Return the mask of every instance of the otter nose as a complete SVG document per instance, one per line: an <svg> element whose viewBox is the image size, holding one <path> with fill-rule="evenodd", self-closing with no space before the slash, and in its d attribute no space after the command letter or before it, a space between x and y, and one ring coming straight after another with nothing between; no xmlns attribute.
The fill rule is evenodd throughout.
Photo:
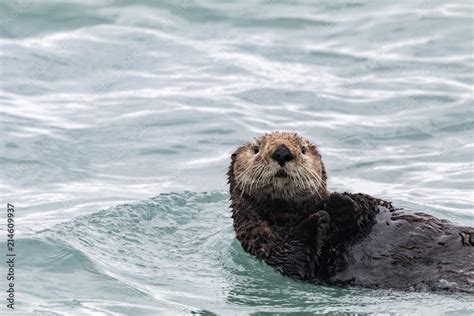
<svg viewBox="0 0 474 316"><path fill-rule="evenodd" d="M284 166L286 162L290 161L294 159L294 157L290 150L284 145L279 145L272 155L272 159L273 159L278 162L280 166Z"/></svg>

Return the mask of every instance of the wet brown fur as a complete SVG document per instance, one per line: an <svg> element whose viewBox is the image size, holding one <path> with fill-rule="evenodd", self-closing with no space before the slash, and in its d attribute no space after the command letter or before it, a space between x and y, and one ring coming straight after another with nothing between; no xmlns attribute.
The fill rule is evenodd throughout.
<svg viewBox="0 0 474 316"><path fill-rule="evenodd" d="M394 208L390 203L365 194L329 193L326 187L327 177L319 151L315 145L294 133L274 132L260 137L239 147L233 154L228 172L232 213L236 235L245 251L264 261L285 275L301 280L319 284L350 285L375 288L391 288L405 290L438 290L461 291L474 293L474 228L459 226L423 213L414 213ZM283 168L270 158L276 147L282 144L290 149L295 159L286 163Z"/></svg>

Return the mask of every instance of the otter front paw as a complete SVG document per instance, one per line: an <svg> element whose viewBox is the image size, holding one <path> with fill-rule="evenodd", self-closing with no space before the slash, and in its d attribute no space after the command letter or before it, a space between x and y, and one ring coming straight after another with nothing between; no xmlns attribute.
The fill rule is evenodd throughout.
<svg viewBox="0 0 474 316"><path fill-rule="evenodd" d="M314 214L310 217L317 217L318 224L316 234L316 245L317 254L320 255L323 247L327 240L329 235L330 225L330 218L329 213L323 210L321 210Z"/></svg>
<svg viewBox="0 0 474 316"><path fill-rule="evenodd" d="M328 238L330 226L330 218L329 213L323 210L320 210L309 217L299 225L299 229L301 236L304 236L305 240L315 247L318 253L319 254L325 242Z"/></svg>
<svg viewBox="0 0 474 316"><path fill-rule="evenodd" d="M329 197L325 202L325 209L330 215L332 221L338 223L344 223L357 222L356 213L357 215L357 207L353 200L349 196L338 193L332 193Z"/></svg>

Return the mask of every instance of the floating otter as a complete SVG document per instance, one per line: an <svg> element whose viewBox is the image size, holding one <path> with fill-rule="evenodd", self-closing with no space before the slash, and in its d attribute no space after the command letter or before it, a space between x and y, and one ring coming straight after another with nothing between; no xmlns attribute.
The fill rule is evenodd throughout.
<svg viewBox="0 0 474 316"><path fill-rule="evenodd" d="M474 293L474 228L458 226L446 220L442 220L426 214L410 212L394 208L391 203L365 194L329 193L326 187L327 175L317 147L307 140L293 133L273 132L241 146L232 155L228 175L230 190L232 214L236 235L245 251L265 262L287 276L316 284L349 285L372 288L387 288L405 290L437 290L460 291Z"/></svg>

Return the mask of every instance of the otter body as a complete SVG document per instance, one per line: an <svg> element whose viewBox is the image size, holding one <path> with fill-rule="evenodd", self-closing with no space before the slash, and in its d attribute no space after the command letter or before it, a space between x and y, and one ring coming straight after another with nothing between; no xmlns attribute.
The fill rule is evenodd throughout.
<svg viewBox="0 0 474 316"><path fill-rule="evenodd" d="M474 293L474 229L455 225L445 220L441 220L426 214L409 212L394 208L391 203L363 194L329 193L326 188L326 175L320 155L315 145L295 134L283 133L265 134L254 142L240 146L233 155L228 173L230 188L232 213L236 235L244 250L272 266L283 274L293 278L318 284L349 285L373 288L389 288L405 290L438 290L461 291Z"/></svg>
<svg viewBox="0 0 474 316"><path fill-rule="evenodd" d="M328 278L328 283L336 283L343 282L357 286L376 288L390 288L404 290L458 291L474 293L474 229L467 227L457 226L445 220L441 220L426 214L409 212L390 208L380 207L368 235L348 245L341 268Z"/></svg>

